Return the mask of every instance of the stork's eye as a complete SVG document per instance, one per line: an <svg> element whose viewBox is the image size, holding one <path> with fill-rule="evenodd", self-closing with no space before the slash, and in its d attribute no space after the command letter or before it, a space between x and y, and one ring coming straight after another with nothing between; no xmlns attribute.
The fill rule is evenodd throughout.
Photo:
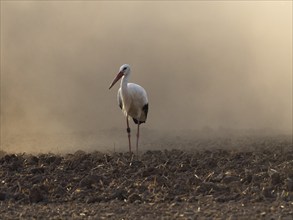
<svg viewBox="0 0 293 220"><path fill-rule="evenodd" d="M127 68L128 67L124 67L123 70L126 70Z"/></svg>

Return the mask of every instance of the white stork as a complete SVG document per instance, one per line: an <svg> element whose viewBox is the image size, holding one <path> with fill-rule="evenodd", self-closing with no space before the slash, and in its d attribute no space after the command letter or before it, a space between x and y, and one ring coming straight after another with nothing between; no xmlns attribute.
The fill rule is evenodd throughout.
<svg viewBox="0 0 293 220"><path fill-rule="evenodd" d="M131 65L125 64L121 66L117 75L114 79L109 88L110 90L118 80L122 77L121 83L118 92L117 97L119 106L123 112L126 117L127 129L129 144L129 150L131 153L131 146L129 120L129 115L133 120L136 125L137 123L137 132L136 151L138 155L139 128L140 124L146 122L148 111L148 100L146 92L144 88L136 84L128 82L130 75L131 71L129 66Z"/></svg>

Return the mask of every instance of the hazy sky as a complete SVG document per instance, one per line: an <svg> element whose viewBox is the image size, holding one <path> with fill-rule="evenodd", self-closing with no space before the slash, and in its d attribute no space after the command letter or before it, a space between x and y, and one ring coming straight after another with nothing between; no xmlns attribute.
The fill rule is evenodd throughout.
<svg viewBox="0 0 293 220"><path fill-rule="evenodd" d="M118 84L109 91L108 86L122 64L127 63L132 67L131 81L142 85L147 91L150 103L149 118L144 127L151 129L194 129L209 126L215 128L221 127L262 129L266 128L279 129L289 132L292 128L292 1L189 1L183 2L169 1L109 1L1 1L1 127L4 135L26 132L64 132L97 131L116 127L125 130L125 119L117 104L116 97Z"/></svg>

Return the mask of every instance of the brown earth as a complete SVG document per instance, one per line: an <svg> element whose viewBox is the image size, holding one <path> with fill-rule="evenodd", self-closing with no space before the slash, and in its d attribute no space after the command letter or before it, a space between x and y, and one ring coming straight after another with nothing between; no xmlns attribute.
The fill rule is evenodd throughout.
<svg viewBox="0 0 293 220"><path fill-rule="evenodd" d="M197 149L145 151L138 158L128 153L106 153L96 152L88 153L79 150L73 154L41 154L37 155L25 154L10 154L0 151L0 219L15 219L19 218L30 219L105 219L229 219L293 219L293 154L292 139L268 138L247 140L247 148L231 149L226 147L224 142L220 142L216 148Z"/></svg>

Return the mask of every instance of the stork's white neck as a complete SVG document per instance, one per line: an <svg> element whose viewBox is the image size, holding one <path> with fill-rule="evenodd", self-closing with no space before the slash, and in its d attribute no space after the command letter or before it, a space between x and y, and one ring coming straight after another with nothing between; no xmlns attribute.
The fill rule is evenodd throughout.
<svg viewBox="0 0 293 220"><path fill-rule="evenodd" d="M127 87L129 75L125 75L127 76L123 76L123 78L122 78L120 86L122 90L128 89L127 88Z"/></svg>

